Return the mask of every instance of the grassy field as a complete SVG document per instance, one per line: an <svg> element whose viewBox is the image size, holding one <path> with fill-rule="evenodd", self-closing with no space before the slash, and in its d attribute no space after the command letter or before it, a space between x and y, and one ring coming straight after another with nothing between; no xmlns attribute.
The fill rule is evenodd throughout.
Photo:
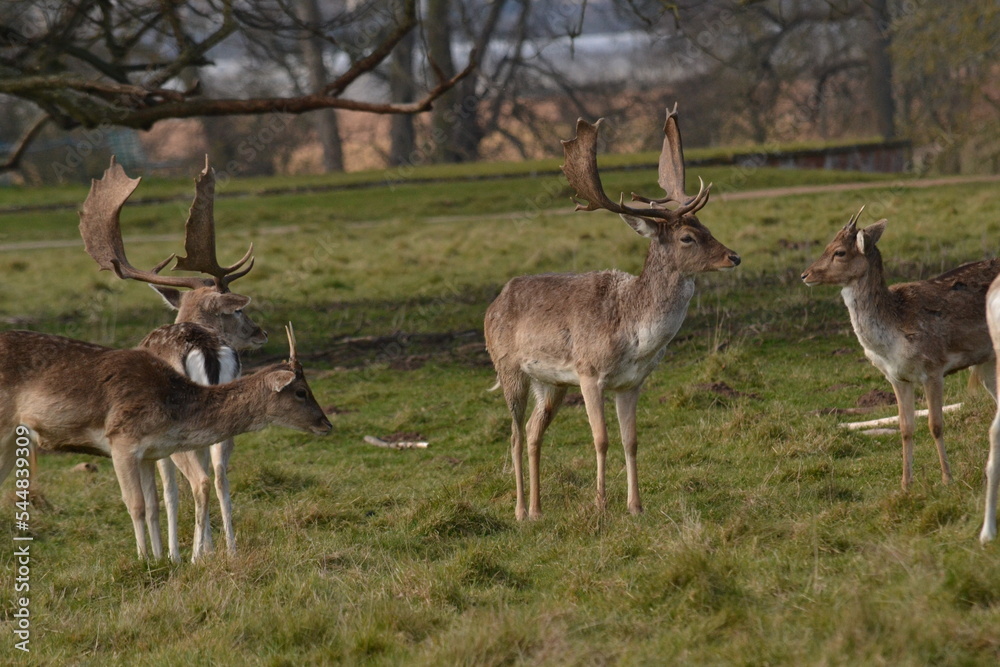
<svg viewBox="0 0 1000 667"><path fill-rule="evenodd" d="M32 509L31 656L13 650L14 542L0 550L0 596L4 625L0 662L51 664L589 664L996 664L1000 651L1000 551L977 544L991 402L982 391L967 393L965 373L948 379L946 400L965 404L944 422L955 483L943 487L929 433L919 425L913 489L901 492L899 436L868 437L837 428L846 417L813 414L819 409L854 406L862 396L890 386L862 356L837 289L804 287L797 276L860 205L891 222L880 244L892 280L913 279L998 252L1000 195L994 185L959 185L923 190L897 188L710 203L699 217L745 261L735 272L701 277L686 321L639 403L639 478L646 514L626 515L623 458L616 443L609 454L609 510L594 509L594 454L583 406L567 406L547 434L542 464L543 520L515 523L508 418L481 341L484 309L510 276L536 272L642 268L645 243L610 213L568 214L567 187L555 175L525 178L219 199L216 210L221 261L233 261L252 239L259 266L236 285L273 339L245 362L254 366L286 353L280 324L293 320L313 388L336 426L326 439L274 429L239 437L231 472L239 555L177 565L139 562L110 461L92 475L71 470L82 456L44 456L35 483L48 502ZM147 288L100 273L77 241L75 213L71 210L0 214L0 319L5 328L30 328L126 347L172 316ZM122 219L132 263L143 267L179 250L185 202L127 206ZM695 169L721 191L878 178L851 173ZM83 200L86 189L0 192L0 206ZM362 437L416 433L432 443L425 451L386 451L363 444ZM653 172L609 173L606 188L652 192ZM14 535L14 499L9 480L0 495L0 533ZM182 496L182 551L190 554L193 503ZM186 183L160 183L155 187L185 193ZM895 414L888 405L871 416Z"/></svg>

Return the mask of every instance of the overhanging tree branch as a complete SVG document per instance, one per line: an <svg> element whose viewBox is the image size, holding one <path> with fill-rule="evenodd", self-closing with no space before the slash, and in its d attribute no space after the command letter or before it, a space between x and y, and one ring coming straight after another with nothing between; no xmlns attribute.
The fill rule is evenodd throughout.
<svg viewBox="0 0 1000 667"><path fill-rule="evenodd" d="M0 12L0 93L33 103L43 111L46 121L56 122L61 128L112 126L147 129L164 119L272 113L301 113L322 109L339 109L380 114L415 114L429 110L434 102L477 66L474 51L466 68L453 76L443 76L415 102L382 102L341 98L348 85L381 66L396 46L418 23L416 0L397 0L387 12L385 3L373 3L324 18L325 39L369 44L364 53L325 83L305 94L240 98L202 96L202 88L181 76L192 67L205 65L227 51L213 51L230 37L239 34L251 41L262 17L286 18L280 25L299 25L288 0L241 0L238 12L233 0L175 0L153 4L145 0L66 0L42 22L30 25L29 18L38 16L30 0L9 0L11 8ZM17 142L17 154L1 170L13 168L45 123L35 123ZM372 20L378 20L381 29L372 32Z"/></svg>

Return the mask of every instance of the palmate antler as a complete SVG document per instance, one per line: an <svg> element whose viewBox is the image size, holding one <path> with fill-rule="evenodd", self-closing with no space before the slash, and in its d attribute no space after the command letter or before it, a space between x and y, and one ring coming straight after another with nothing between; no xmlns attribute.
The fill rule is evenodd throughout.
<svg viewBox="0 0 1000 667"><path fill-rule="evenodd" d="M632 192L632 200L649 204L649 208L634 208L624 204L624 193L617 204L609 199L605 193L599 175L596 158L598 133L603 118L592 124L580 118L577 123L577 134L574 139L562 141L566 163L561 167L570 184L577 192L579 197L586 201L586 205L577 200L577 209L590 211L601 209L665 221L678 221L683 215L696 213L708 202L711 183L706 187L701 179L699 193L689 199L684 192L685 183L682 146L675 105L672 110L668 109L664 129L664 139L659 162L658 182L668 196L661 199L650 199ZM676 202L681 205L670 210L664 206L670 202Z"/></svg>
<svg viewBox="0 0 1000 667"><path fill-rule="evenodd" d="M205 167L196 180L196 192L185 227L185 257L178 257L174 270L187 270L205 273L214 277L217 285L222 292L227 292L229 283L247 274L253 267L253 247L252 242L246 254L234 266L222 267L217 263L214 218L215 173L209 164L207 154ZM249 264L245 270L234 273L249 260Z"/></svg>
<svg viewBox="0 0 1000 667"><path fill-rule="evenodd" d="M112 156L110 165L102 178L93 180L90 192L80 211L80 231L87 251L103 270L111 270L120 278L137 280L161 286L195 288L215 286L220 292L227 292L231 282L247 274L253 265L252 247L240 261L229 267L220 267L216 258L213 209L214 193L214 172L208 164L207 156L205 169L196 181L196 193L185 229L185 243L186 257L178 258L174 270L188 270L201 272L214 277L209 279L192 276L165 276L158 274L176 255L172 255L149 271L138 270L129 263L124 250L119 218L122 207L142 180L129 178ZM249 260L249 265L245 270L234 273Z"/></svg>

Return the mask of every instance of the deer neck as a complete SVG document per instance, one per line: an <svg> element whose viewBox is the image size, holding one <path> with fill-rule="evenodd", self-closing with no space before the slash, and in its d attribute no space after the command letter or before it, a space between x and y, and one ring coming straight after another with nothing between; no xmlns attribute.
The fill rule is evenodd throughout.
<svg viewBox="0 0 1000 667"><path fill-rule="evenodd" d="M896 325L900 318L897 304L885 281L882 258L876 247L867 270L860 278L851 281L842 288L842 295L849 312L854 331L865 349L882 354L887 353L893 346L892 332L898 329Z"/></svg>
<svg viewBox="0 0 1000 667"><path fill-rule="evenodd" d="M200 386L199 399L191 406L190 417L187 421L195 444L225 440L239 434L263 429L270 423L268 412L268 396L271 391L264 383L264 372L259 372L224 385Z"/></svg>
<svg viewBox="0 0 1000 667"><path fill-rule="evenodd" d="M680 271L670 253L659 243L655 241L650 246L642 272L634 283L631 296L634 303L648 312L666 314L679 310L685 312L694 291L694 276Z"/></svg>
<svg viewBox="0 0 1000 667"><path fill-rule="evenodd" d="M660 244L653 242L647 255L643 271L630 285L623 299L623 305L634 328L637 339L644 342L642 347L652 352L659 350L671 340L685 319L689 302L694 292L694 280L692 276L678 270L676 264Z"/></svg>

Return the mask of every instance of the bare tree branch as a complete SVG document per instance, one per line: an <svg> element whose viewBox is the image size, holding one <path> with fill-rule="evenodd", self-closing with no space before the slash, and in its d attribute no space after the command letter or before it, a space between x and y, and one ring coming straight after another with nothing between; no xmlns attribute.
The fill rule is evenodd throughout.
<svg viewBox="0 0 1000 667"><path fill-rule="evenodd" d="M17 169L27 149L44 127L50 120L49 115L41 115L33 124L22 136L5 162L0 165L0 172Z"/></svg>
<svg viewBox="0 0 1000 667"><path fill-rule="evenodd" d="M362 3L322 21L305 32L292 4L284 0L240 0L238 9L234 0L173 0L151 3L146 0L70 0L41 10L25 0L11 0L0 14L0 93L31 102L43 110L47 118L65 129L106 125L145 129L164 119L245 114L300 113L321 109L340 109L381 114L414 114L429 110L435 101L477 66L474 52L465 70L430 83L418 101L399 103L348 99L340 97L349 85L382 65L397 44L418 25L416 0ZM340 73L308 91L297 90L286 96L270 95L242 98L231 96L210 97L182 76L188 68L204 66L224 52L215 49L232 36L241 36L249 43L259 43L260 32L272 25L284 41L279 48L294 47L292 42L321 37L333 44L367 45ZM30 128L22 152L39 128ZM272 52L264 57L280 61Z"/></svg>

